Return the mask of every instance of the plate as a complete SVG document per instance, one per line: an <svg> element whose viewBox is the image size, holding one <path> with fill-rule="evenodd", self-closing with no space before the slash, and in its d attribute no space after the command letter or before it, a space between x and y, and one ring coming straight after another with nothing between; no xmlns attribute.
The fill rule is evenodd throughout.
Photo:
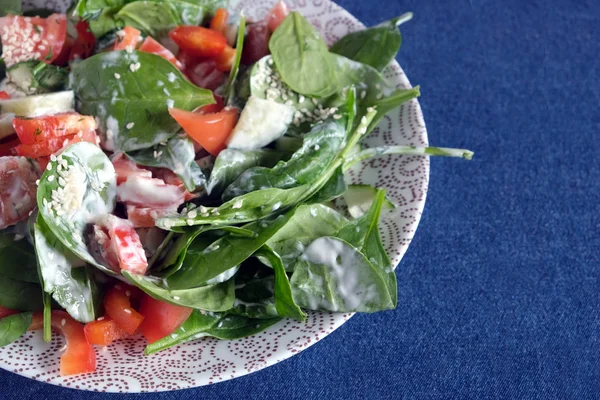
<svg viewBox="0 0 600 400"><path fill-rule="evenodd" d="M12 344L0 349L0 367L26 377L55 385L100 392L157 392L197 387L227 380L260 370L284 360L320 341L347 321L353 314L344 314L312 312L305 323L285 319L259 335L239 340L223 341L207 338L175 347L151 356L143 356L145 342L141 337L124 340L104 349L97 348L98 362L96 373L66 377L59 377L59 362L60 350L64 343L60 337L54 337L53 343L44 343L41 332L29 332ZM429 158L420 156L388 156L367 161L349 172L352 183L364 183L386 188L398 208L382 216L380 227L383 243L394 265L398 264L408 247L416 229L425 203L429 173ZM427 133L418 101L412 100L401 108L387 115L366 141L366 145L427 145ZM363 24L338 5L327 0L288 0L290 8L299 11L317 28L329 45L347 33L364 28ZM262 19L275 0L244 0L235 7L249 18ZM409 88L410 84L399 65L395 62L385 70L386 79L397 87ZM50 8L64 12L70 0L24 0L24 8Z"/></svg>

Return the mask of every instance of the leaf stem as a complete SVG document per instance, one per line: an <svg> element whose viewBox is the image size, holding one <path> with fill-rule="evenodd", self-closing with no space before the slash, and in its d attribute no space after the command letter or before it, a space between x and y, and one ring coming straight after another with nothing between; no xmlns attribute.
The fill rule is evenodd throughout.
<svg viewBox="0 0 600 400"><path fill-rule="evenodd" d="M409 21L413 18L413 14L412 12L408 12L406 13L401 15L393 20L393 23L398 27L404 23Z"/></svg>
<svg viewBox="0 0 600 400"><path fill-rule="evenodd" d="M159 246L148 262L148 268L146 269L150 270L159 257L160 255L169 243L171 240L175 232L171 231L170 231Z"/></svg>

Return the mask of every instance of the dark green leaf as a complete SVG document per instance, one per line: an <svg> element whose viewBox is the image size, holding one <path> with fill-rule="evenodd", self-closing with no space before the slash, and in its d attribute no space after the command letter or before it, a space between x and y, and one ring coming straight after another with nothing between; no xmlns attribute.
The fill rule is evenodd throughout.
<svg viewBox="0 0 600 400"><path fill-rule="evenodd" d="M232 104L235 89L236 81L240 67L245 37L246 18L242 15L240 18L237 37L236 46L235 48L236 50L235 58L231 68L227 83L224 92L226 97L225 100L225 104L230 105Z"/></svg>
<svg viewBox="0 0 600 400"><path fill-rule="evenodd" d="M278 312L275 306L274 287L274 275L254 279L247 281L239 280L236 275L236 299L234 303L234 308L228 311L230 313L250 318L267 319L275 318L279 316Z"/></svg>
<svg viewBox="0 0 600 400"><path fill-rule="evenodd" d="M208 336L226 340L232 340L250 336L263 331L281 320L281 318L263 319L253 319L241 316L231 315L224 313L205 313L195 310L187 320L172 334L146 347L145 354L149 355L186 342Z"/></svg>
<svg viewBox="0 0 600 400"><path fill-rule="evenodd" d="M171 29L179 25L198 25L202 22L204 15L204 9L201 5L186 1L172 0L163 2L155 1L137 1L127 4L116 13L115 18L123 22L124 25L132 26L152 36L157 37L163 36Z"/></svg>
<svg viewBox="0 0 600 400"><path fill-rule="evenodd" d="M30 326L32 321L32 313L30 312L16 314L0 319L0 347L2 347L12 343L20 337L24 333L25 333Z"/></svg>
<svg viewBox="0 0 600 400"><path fill-rule="evenodd" d="M0 274L15 280L34 283L39 283L37 268L33 247L27 240L23 238L15 241L15 235L4 233L0 235Z"/></svg>
<svg viewBox="0 0 600 400"><path fill-rule="evenodd" d="M87 115L93 115L100 119L99 129L105 138L106 145L125 151L132 151L151 147L165 141L177 133L180 128L176 121L168 113L169 107L191 110L204 105L214 103L214 98L209 90L199 88L188 81L172 63L157 55L143 52L112 51L95 55L76 65L73 69L71 82L79 104L79 111Z"/></svg>
<svg viewBox="0 0 600 400"><path fill-rule="evenodd" d="M342 167L341 167L336 170L334 174L326 184L313 196L306 201L309 203L326 203L335 199L341 196L346 192L348 187L346 183Z"/></svg>
<svg viewBox="0 0 600 400"><path fill-rule="evenodd" d="M88 267L70 251L55 236L42 218L38 215L38 220L35 226L35 249L38 259L39 267L44 289L48 293L52 294L53 299L70 314L77 321L85 323L93 321L99 316L102 301L99 290L92 276L92 270Z"/></svg>
<svg viewBox="0 0 600 400"><path fill-rule="evenodd" d="M37 202L40 214L54 235L71 251L77 256L88 263L93 265L110 275L117 275L114 271L96 260L89 250L86 239L90 222L113 211L116 199L116 175L112 163L100 148L90 143L82 142L69 146L56 160L49 163L50 169L45 171L41 178L37 193Z"/></svg>
<svg viewBox="0 0 600 400"><path fill-rule="evenodd" d="M2 0L2 4L0 4L0 17L4 16L8 14L16 15L20 15L21 13L21 0Z"/></svg>
<svg viewBox="0 0 600 400"><path fill-rule="evenodd" d="M144 166L165 168L169 169L179 176L186 188L190 192L194 192L201 188L207 181L201 169L195 161L194 145L191 139L186 135L177 135L168 140L166 144L160 144L148 149L140 150L127 153L127 156L136 163Z"/></svg>
<svg viewBox="0 0 600 400"><path fill-rule="evenodd" d="M292 318L301 321L306 321L306 316L295 302L293 297L289 279L286 272L280 256L267 246L263 246L255 255L266 258L274 269L274 287L275 307L279 316Z"/></svg>
<svg viewBox="0 0 600 400"><path fill-rule="evenodd" d="M42 290L39 284L15 280L0 274L0 306L14 310L25 311L35 311L43 309L42 296Z"/></svg>
<svg viewBox="0 0 600 400"><path fill-rule="evenodd" d="M400 48L402 41L402 36L397 26L413 17L411 12L402 16L393 19L371 28L347 34L331 47L331 52L371 66L381 72L395 57Z"/></svg>
<svg viewBox="0 0 600 400"><path fill-rule="evenodd" d="M255 232L257 236L253 238L241 237L228 234L218 239L206 247L206 241L200 236L189 246L181 269L167 279L168 287L174 289L184 289L198 286L228 270L239 265L265 244L267 240L275 234L294 214L294 210L269 220L256 221L242 227Z"/></svg>
<svg viewBox="0 0 600 400"><path fill-rule="evenodd" d="M306 249L295 266L291 282L295 302L303 309L339 312L374 312L394 308L395 304L384 280L378 271L361 252L347 242L335 237L322 237L312 242Z"/></svg>
<svg viewBox="0 0 600 400"><path fill-rule="evenodd" d="M307 96L326 97L336 92L338 88L335 76L335 67L332 63L327 46L313 26L297 12L291 12L272 35L269 44L269 48L276 66L284 82L294 91Z"/></svg>

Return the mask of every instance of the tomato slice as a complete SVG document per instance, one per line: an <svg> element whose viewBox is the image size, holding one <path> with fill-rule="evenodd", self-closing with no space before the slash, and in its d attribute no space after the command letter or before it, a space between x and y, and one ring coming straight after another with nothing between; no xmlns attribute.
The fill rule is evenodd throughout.
<svg viewBox="0 0 600 400"><path fill-rule="evenodd" d="M144 207L128 204L126 207L128 219L132 223L135 228L150 228L156 226L155 221L156 219L171 215L177 211L177 208L160 208Z"/></svg>
<svg viewBox="0 0 600 400"><path fill-rule="evenodd" d="M38 176L32 164L25 157L0 157L0 229L3 229L18 222L27 218L36 205L36 191L37 187L36 182Z"/></svg>
<svg viewBox="0 0 600 400"><path fill-rule="evenodd" d="M252 65L265 56L270 54L269 48L268 46L271 34L266 23L262 22L249 25L242 52L242 63L246 65Z"/></svg>
<svg viewBox="0 0 600 400"><path fill-rule="evenodd" d="M53 329L63 335L66 340L66 350L61 357L60 362L60 375L64 376L77 374L94 372L96 369L96 355L92 346L87 341L84 331L84 327L67 313L63 311L54 310L51 315L51 324ZM43 328L43 317L41 312L36 312L33 316L32 323L29 330L37 330Z"/></svg>
<svg viewBox="0 0 600 400"><path fill-rule="evenodd" d="M210 29L219 32L224 35L227 27L227 21L229 17L228 11L224 8L218 8L215 13L211 21L210 25Z"/></svg>
<svg viewBox="0 0 600 400"><path fill-rule="evenodd" d="M20 313L20 311L14 310L0 306L0 319L5 317L19 313Z"/></svg>
<svg viewBox="0 0 600 400"><path fill-rule="evenodd" d="M117 40L114 45L114 50L133 50L137 47L138 43L141 39L141 32L137 29L130 26L125 26L121 31L117 32Z"/></svg>
<svg viewBox="0 0 600 400"><path fill-rule="evenodd" d="M116 322L108 317L101 317L101 319L87 323L84 327L84 333L89 344L94 345L107 346L111 344L115 341L130 336L127 332L120 328Z"/></svg>
<svg viewBox="0 0 600 400"><path fill-rule="evenodd" d="M111 160L114 168L116 172L117 183L118 185L126 181L129 176L138 176L150 178L152 177L152 171L138 167L138 165L123 154L119 154Z"/></svg>
<svg viewBox="0 0 600 400"><path fill-rule="evenodd" d="M41 143L51 138L77 134L81 131L95 131L96 127L96 123L93 117L89 116L85 116L75 112L69 112L52 115L29 118L24 118L18 117L13 119L13 126L19 138L23 144L30 144Z"/></svg>
<svg viewBox="0 0 600 400"><path fill-rule="evenodd" d="M109 290L104 299L104 305L105 311L111 319L115 321L119 326L122 329L130 335L134 334L145 317L132 308L128 294L132 293L126 289L123 289L119 286L115 286Z"/></svg>
<svg viewBox="0 0 600 400"><path fill-rule="evenodd" d="M223 34L203 27L195 26L179 26L171 31L169 35L174 42L182 49L194 56L211 58L220 55L227 44L227 40Z"/></svg>
<svg viewBox="0 0 600 400"><path fill-rule="evenodd" d="M10 99L10 95L5 91L0 91L0 100L3 100Z"/></svg>
<svg viewBox="0 0 600 400"><path fill-rule="evenodd" d="M220 152L226 148L226 141L236 124L238 119L238 111L234 108L226 108L219 112L212 114L203 114L191 112L174 108L170 108L169 113L190 136L213 156L217 156Z"/></svg>
<svg viewBox="0 0 600 400"><path fill-rule="evenodd" d="M112 269L118 272L122 270L137 274L145 274L148 265L145 253L138 234L130 221L119 218L113 215L107 215L94 226L95 238L100 249L101 254L109 264Z"/></svg>
<svg viewBox="0 0 600 400"><path fill-rule="evenodd" d="M34 158L46 157L56 153L72 144L80 142L88 142L97 145L99 144L99 138L93 130L88 130L84 131L80 131L77 134L60 137L52 137L43 142L29 145L27 144L21 144L15 147L16 154L27 157Z"/></svg>
<svg viewBox="0 0 600 400"><path fill-rule="evenodd" d="M173 54L173 53L151 37L147 36L138 50L149 53L155 54L165 59L175 65L178 69L182 69L182 65Z"/></svg>
<svg viewBox="0 0 600 400"><path fill-rule="evenodd" d="M230 71L234 62L236 54L236 50L229 46L226 46L224 50L220 55L215 58L216 67L219 71L226 72Z"/></svg>
<svg viewBox="0 0 600 400"><path fill-rule="evenodd" d="M274 32L278 26L282 23L289 14L289 9L284 0L279 0L269 12L267 19L267 24L270 31Z"/></svg>
<svg viewBox="0 0 600 400"><path fill-rule="evenodd" d="M83 20L79 20L76 25L77 37L74 42L69 55L69 60L84 59L90 56L93 52L95 46L96 40L94 35L90 30L88 22Z"/></svg>
<svg viewBox="0 0 600 400"><path fill-rule="evenodd" d="M7 67L9 67L19 62L33 59L43 61L49 64L53 62L61 53L67 37L67 19L65 14L52 14L48 18L15 16L11 15L0 18L0 37L2 44L2 56Z"/></svg>
<svg viewBox="0 0 600 400"><path fill-rule="evenodd" d="M59 66L65 66L68 64L70 53L75 41L76 40L67 35L64 43L58 56L53 60L52 64Z"/></svg>
<svg viewBox="0 0 600 400"><path fill-rule="evenodd" d="M150 178L139 176L130 176L126 181L117 187L117 196L119 201L143 207L152 207L160 208L177 207L185 201L185 188L179 186L166 184L162 179Z"/></svg>
<svg viewBox="0 0 600 400"><path fill-rule="evenodd" d="M140 313L145 317L140 327L140 331L145 337L149 343L153 343L171 334L190 316L192 309L190 308L174 305L155 299L146 294L141 299Z"/></svg>

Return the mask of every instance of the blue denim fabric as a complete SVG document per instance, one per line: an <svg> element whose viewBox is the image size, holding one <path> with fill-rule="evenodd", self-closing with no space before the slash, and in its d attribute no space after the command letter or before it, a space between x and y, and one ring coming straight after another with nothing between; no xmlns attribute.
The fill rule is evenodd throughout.
<svg viewBox="0 0 600 400"><path fill-rule="evenodd" d="M510 398L535 399L579 399L600 397L600 4L598 0L563 1L559 0L429 0L377 1L345 0L339 3L370 26L411 9L415 14L414 20L403 26L404 42L399 59L412 83L422 85L422 104L431 144L474 149L477 157L471 162L454 159L433 159L430 188L423 218L410 249L398 269L399 307L393 311L355 317L328 338L289 360L246 377L208 387L169 393L128 396L89 394L50 386L1 371L2 398L62 399L136 399L169 400L200 399L483 399Z"/></svg>

